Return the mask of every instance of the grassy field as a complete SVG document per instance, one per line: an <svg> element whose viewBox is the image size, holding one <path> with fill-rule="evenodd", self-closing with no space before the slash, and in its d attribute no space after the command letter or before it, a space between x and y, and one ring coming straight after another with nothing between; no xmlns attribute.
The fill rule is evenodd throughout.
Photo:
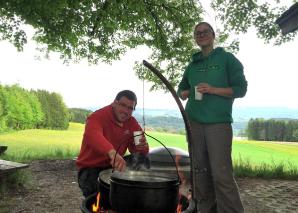
<svg viewBox="0 0 298 213"><path fill-rule="evenodd" d="M59 130L26 130L1 134L0 135L0 145L7 145L8 148L3 158L16 161L28 161L36 159L42 159L65 158L70 158L78 155L82 138L83 131L84 125L76 123L71 123L69 128L67 131Z"/></svg>
<svg viewBox="0 0 298 213"><path fill-rule="evenodd" d="M0 145L7 145L8 149L5 154L6 155L0 156L5 159L23 162L38 159L42 159L71 158L77 156L79 151L83 133L84 125L71 122L70 127L67 131L49 130L26 130L1 134L0 135ZM265 164L276 167L282 165L286 169L290 169L297 168L298 164L298 145L284 144L255 141L243 141L239 140L233 142L233 155L234 163L248 163L249 161L250 166L261 166ZM167 133L153 132L147 132L147 134L157 139L163 143L168 147L178 147L184 150L187 150L186 136ZM148 136L148 141L151 147L161 146L157 141Z"/></svg>

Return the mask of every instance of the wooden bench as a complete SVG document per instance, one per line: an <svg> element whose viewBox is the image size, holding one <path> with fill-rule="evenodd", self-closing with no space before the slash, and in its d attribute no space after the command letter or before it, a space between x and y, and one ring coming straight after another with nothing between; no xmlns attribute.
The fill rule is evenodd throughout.
<svg viewBox="0 0 298 213"><path fill-rule="evenodd" d="M2 176L2 175L11 173L19 169L27 168L30 165L26 164L15 162L3 160L0 159L0 176Z"/></svg>

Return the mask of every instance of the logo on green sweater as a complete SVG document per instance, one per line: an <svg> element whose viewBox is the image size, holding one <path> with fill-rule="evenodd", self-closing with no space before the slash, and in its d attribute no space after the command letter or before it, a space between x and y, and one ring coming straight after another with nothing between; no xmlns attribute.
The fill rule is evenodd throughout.
<svg viewBox="0 0 298 213"><path fill-rule="evenodd" d="M219 69L219 65L217 64L211 64L207 66L197 66L195 70L198 72L213 71L215 71Z"/></svg>

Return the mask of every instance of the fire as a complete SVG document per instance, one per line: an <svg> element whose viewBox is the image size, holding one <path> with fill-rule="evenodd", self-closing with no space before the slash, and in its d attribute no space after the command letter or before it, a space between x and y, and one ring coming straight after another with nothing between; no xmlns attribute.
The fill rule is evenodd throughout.
<svg viewBox="0 0 298 213"><path fill-rule="evenodd" d="M96 198L96 202L93 204L92 205L92 212L95 213L99 212L100 208L99 202L100 200L100 193L99 191Z"/></svg>
<svg viewBox="0 0 298 213"><path fill-rule="evenodd" d="M177 170L181 183L181 184L179 188L179 201L176 209L176 213L181 213L184 211L185 205L188 205L188 201L191 199L191 195L189 190L187 177L186 176L181 169L181 168L179 165L179 161L181 160L182 156L177 153L176 154L175 161L177 168L178 172Z"/></svg>
<svg viewBox="0 0 298 213"><path fill-rule="evenodd" d="M179 161L181 158L181 156L176 153L175 162L177 166L178 171L177 171L181 181L181 184L184 185L185 183L186 178L185 178L184 174L180 171L179 165ZM176 213L181 213L182 211L181 195L181 191L179 194L179 200L178 205L176 211ZM179 190L180 192L181 187Z"/></svg>
<svg viewBox="0 0 298 213"><path fill-rule="evenodd" d="M181 184L181 185L179 190L181 195L181 193L183 194L180 190L185 187L185 186L187 182L187 180L185 176L181 170L180 165L179 167L179 162L181 158L181 156L176 153L175 161L177 168L178 171L177 171L180 178Z"/></svg>
<svg viewBox="0 0 298 213"><path fill-rule="evenodd" d="M180 201L181 199L181 194L179 194L179 200L178 205L176 211L176 213L181 213L182 211L182 205Z"/></svg>
<svg viewBox="0 0 298 213"><path fill-rule="evenodd" d="M91 207L92 209L92 213L106 213L110 212L108 210L104 210L104 208L100 206L100 203L101 195L99 191L98 194L97 194L95 203L93 203Z"/></svg>

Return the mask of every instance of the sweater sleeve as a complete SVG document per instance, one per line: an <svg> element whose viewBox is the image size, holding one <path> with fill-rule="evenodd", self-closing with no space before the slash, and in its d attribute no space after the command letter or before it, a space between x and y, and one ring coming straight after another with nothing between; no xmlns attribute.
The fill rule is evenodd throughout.
<svg viewBox="0 0 298 213"><path fill-rule="evenodd" d="M104 137L103 132L103 128L102 123L104 122L99 119L101 118L97 118L90 116L87 120L86 127L85 125L84 141L85 141L87 146L94 150L98 153L101 154L105 154L112 149L113 149L113 145Z"/></svg>
<svg viewBox="0 0 298 213"><path fill-rule="evenodd" d="M227 68L229 84L233 91L233 98L239 98L244 97L247 91L247 81L244 74L243 70L243 66L241 63L233 54L229 53L228 52L228 57Z"/></svg>
<svg viewBox="0 0 298 213"><path fill-rule="evenodd" d="M190 88L190 86L188 80L188 67L186 68L181 81L178 86L177 94L181 99L181 92L185 90L189 90Z"/></svg>

